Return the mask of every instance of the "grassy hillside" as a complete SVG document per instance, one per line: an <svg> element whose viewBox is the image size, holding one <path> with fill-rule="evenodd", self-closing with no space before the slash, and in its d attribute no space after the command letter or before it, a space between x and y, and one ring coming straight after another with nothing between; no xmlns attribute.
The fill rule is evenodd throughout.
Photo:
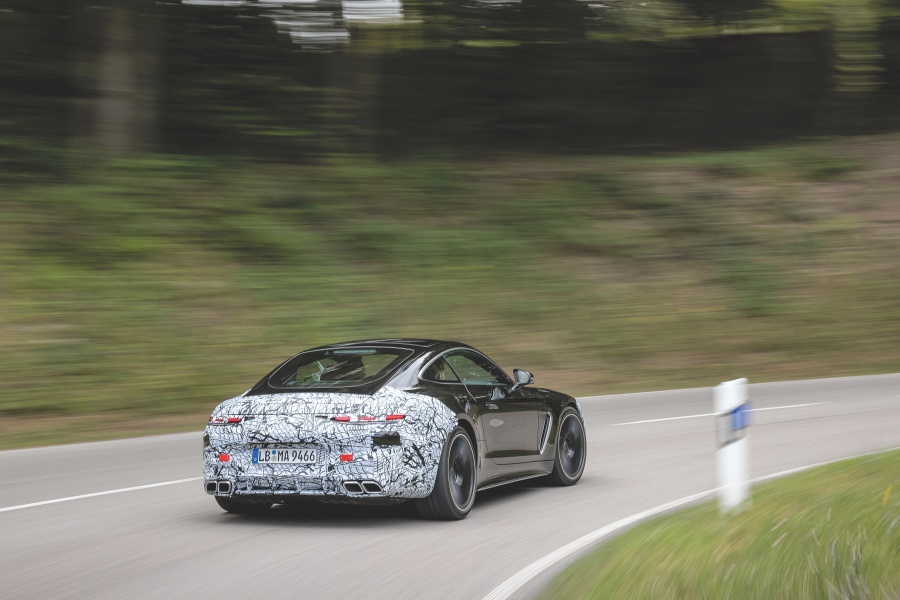
<svg viewBox="0 0 900 600"><path fill-rule="evenodd" d="M540 384L580 395L710 384L742 375L753 381L900 371L900 137L827 141L739 152L652 158L504 158L470 163L431 158L391 164L341 156L314 166L265 166L162 156L90 169L64 182L21 180L7 172L0 184L0 445L10 446L201 426L215 402L243 391L283 358L310 345L373 336L419 336L465 340L483 349L507 367L532 368Z"/></svg>

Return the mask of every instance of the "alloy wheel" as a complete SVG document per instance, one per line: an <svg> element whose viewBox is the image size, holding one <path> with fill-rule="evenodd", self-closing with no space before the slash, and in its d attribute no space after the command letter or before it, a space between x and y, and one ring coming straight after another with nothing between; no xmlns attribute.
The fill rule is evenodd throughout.
<svg viewBox="0 0 900 600"><path fill-rule="evenodd" d="M465 511L470 507L474 499L475 483L475 470L474 457L471 444L465 434L459 434L453 440L448 455L448 480L450 492L453 502L458 509Z"/></svg>
<svg viewBox="0 0 900 600"><path fill-rule="evenodd" d="M560 465L566 476L573 479L578 477L584 465L585 455L585 439L584 430L578 418L573 414L567 416L560 427L559 438L559 455Z"/></svg>

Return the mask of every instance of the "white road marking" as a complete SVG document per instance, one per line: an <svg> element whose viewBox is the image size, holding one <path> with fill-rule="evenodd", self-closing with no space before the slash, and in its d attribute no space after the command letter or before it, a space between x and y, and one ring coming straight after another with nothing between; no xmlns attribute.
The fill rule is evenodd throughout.
<svg viewBox="0 0 900 600"><path fill-rule="evenodd" d="M676 420L696 418L715 416L718 413L707 413L701 414L680 416L645 420L630 422L610 424L609 426L619 426L640 424L656 422ZM815 403L810 403L772 407L759 408L751 409L751 412L770 410L774 410L796 408L826 404L829 402L817 402Z"/></svg>
<svg viewBox="0 0 900 600"><path fill-rule="evenodd" d="M616 531L644 519L690 502L701 499L711 494L716 490L707 490L630 516L600 528L562 547L533 563L507 580L486 596L483 600L504 600L508 598L518 589L541 572L566 557Z"/></svg>
<svg viewBox="0 0 900 600"><path fill-rule="evenodd" d="M486 596L482 600L507 600L521 587L540 573L561 560L611 534L640 521L715 494L719 488L714 488L666 503L619 520L596 530L558 549L526 567L505 581ZM828 461L821 462L785 470L751 479L752 484L785 476L845 460L900 450L900 446Z"/></svg>
<svg viewBox="0 0 900 600"><path fill-rule="evenodd" d="M183 479L157 483L105 491L55 499L8 507L0 508L0 513L40 506L64 502L81 499L101 496L133 491L165 486L188 482L200 480L203 477L193 477L191 478Z"/></svg>

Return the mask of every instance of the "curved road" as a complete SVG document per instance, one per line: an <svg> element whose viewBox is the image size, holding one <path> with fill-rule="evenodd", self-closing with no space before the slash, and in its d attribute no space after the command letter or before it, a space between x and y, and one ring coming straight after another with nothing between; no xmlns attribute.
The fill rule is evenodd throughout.
<svg viewBox="0 0 900 600"><path fill-rule="evenodd" d="M181 434L97 443L0 452L0 598L201 598L216 597L421 599L426 598L480 599L521 569L562 546L620 518L714 487L715 436L711 388L583 398L589 438L588 464L582 481L571 489L547 487L533 481L482 492L467 520L452 523L419 521L407 507L367 507L327 505L274 509L269 517L249 518L223 513L196 480L32 506L22 505L201 476L201 434ZM750 436L753 476L900 445L900 374L875 376L751 385L750 396L756 410ZM530 594L551 575L546 572L515 593L519 598Z"/></svg>

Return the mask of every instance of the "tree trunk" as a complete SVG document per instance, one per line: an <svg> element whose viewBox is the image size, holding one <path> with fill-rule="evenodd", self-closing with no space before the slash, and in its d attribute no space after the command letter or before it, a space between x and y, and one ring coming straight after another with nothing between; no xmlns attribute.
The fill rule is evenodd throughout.
<svg viewBox="0 0 900 600"><path fill-rule="evenodd" d="M96 26L90 25L86 29L99 37L95 42L84 44L80 69L86 100L80 114L89 113L91 129L86 137L96 149L111 155L120 155L154 150L157 145L157 110L159 59L159 30L158 19L152 4L133 0L114 0L103 7L84 6L88 16L81 15L84 20L96 20Z"/></svg>

